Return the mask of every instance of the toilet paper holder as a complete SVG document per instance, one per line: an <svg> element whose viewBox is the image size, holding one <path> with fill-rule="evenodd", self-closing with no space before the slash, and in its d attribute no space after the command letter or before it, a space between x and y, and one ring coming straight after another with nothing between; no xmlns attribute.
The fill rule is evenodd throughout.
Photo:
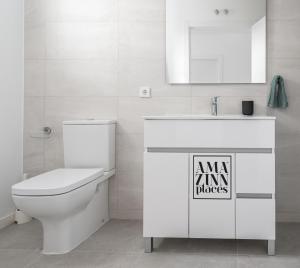
<svg viewBox="0 0 300 268"><path fill-rule="evenodd" d="M54 131L51 127L47 126L44 127L40 130L42 131L32 132L31 131L30 135L32 138L36 138L47 139L51 137L53 135Z"/></svg>

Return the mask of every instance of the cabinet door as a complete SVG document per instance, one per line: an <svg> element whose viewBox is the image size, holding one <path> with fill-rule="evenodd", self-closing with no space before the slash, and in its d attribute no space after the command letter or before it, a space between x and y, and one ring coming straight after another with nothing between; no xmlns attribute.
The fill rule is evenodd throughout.
<svg viewBox="0 0 300 268"><path fill-rule="evenodd" d="M143 231L144 237L188 237L188 182L189 156L188 154L166 153L144 153L144 229Z"/></svg>
<svg viewBox="0 0 300 268"><path fill-rule="evenodd" d="M275 193L275 158L274 154L257 154L254 153L250 154L236 154L236 193L257 193L270 194Z"/></svg>
<svg viewBox="0 0 300 268"><path fill-rule="evenodd" d="M230 154L192 154L190 157L190 205L189 228L189 236L193 238L226 238L235 239L235 200L234 155Z"/></svg>
<svg viewBox="0 0 300 268"><path fill-rule="evenodd" d="M236 239L254 239L271 240L275 240L275 199L236 199Z"/></svg>

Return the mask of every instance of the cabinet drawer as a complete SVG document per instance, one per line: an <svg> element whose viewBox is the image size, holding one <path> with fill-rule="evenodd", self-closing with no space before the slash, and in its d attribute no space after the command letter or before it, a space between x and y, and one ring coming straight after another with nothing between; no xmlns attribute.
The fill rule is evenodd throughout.
<svg viewBox="0 0 300 268"><path fill-rule="evenodd" d="M144 144L146 148L229 148L275 148L275 122L272 120L145 120L144 125L144 130L145 134L144 139Z"/></svg>
<svg viewBox="0 0 300 268"><path fill-rule="evenodd" d="M236 192L239 193L275 193L275 158L274 154L236 154Z"/></svg>
<svg viewBox="0 0 300 268"><path fill-rule="evenodd" d="M252 239L271 240L275 240L275 199L236 199L236 239Z"/></svg>

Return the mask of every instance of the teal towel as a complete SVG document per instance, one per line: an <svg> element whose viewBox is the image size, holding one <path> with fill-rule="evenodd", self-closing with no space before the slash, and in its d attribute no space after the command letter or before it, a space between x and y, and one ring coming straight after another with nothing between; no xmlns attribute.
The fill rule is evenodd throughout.
<svg viewBox="0 0 300 268"><path fill-rule="evenodd" d="M279 75L275 75L272 81L271 87L271 91L269 97L268 106L274 108L287 108L288 106L288 101L287 96L285 90L284 78Z"/></svg>

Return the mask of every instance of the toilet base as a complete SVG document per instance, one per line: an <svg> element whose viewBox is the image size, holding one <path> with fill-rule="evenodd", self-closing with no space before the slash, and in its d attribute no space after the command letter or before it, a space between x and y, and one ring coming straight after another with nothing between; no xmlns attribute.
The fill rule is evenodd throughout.
<svg viewBox="0 0 300 268"><path fill-rule="evenodd" d="M42 253L47 255L64 254L69 252L78 246L106 223L109 221L108 200L108 179L99 184L95 194L93 198L86 207L78 213L64 219L54 219L50 221L48 219L44 221L40 218L43 228L43 248Z"/></svg>

